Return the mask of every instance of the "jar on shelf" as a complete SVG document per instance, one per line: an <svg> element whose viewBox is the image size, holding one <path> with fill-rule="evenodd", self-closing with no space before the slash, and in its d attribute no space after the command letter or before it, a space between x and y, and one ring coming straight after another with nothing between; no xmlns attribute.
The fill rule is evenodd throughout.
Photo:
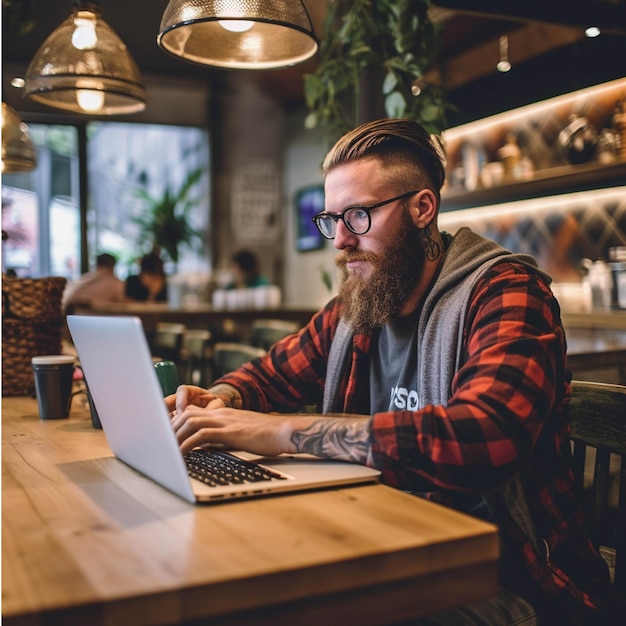
<svg viewBox="0 0 626 626"><path fill-rule="evenodd" d="M611 269L613 282L613 306L618 309L622 310L626 310L626 246L609 248L609 264Z"/></svg>
<svg viewBox="0 0 626 626"><path fill-rule="evenodd" d="M596 153L597 145L597 134L595 130L591 125L586 117L575 114L571 114L568 119L568 125L559 133L558 138L559 144L564 153L571 164L580 164L585 163L593 159Z"/></svg>
<svg viewBox="0 0 626 626"><path fill-rule="evenodd" d="M504 145L498 151L498 156L503 165L503 182L509 182L521 178L521 162L522 154L517 142L517 138L514 132L507 132Z"/></svg>
<svg viewBox="0 0 626 626"><path fill-rule="evenodd" d="M586 279L590 286L591 292L591 306L592 310L610 310L612 301L612 282L611 269L608 264L601 260L598 260L589 264Z"/></svg>

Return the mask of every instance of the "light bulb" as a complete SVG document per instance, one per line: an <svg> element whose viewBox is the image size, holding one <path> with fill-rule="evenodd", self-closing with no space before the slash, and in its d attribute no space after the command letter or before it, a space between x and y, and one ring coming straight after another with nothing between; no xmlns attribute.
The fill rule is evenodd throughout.
<svg viewBox="0 0 626 626"><path fill-rule="evenodd" d="M101 110L104 103L105 96L103 92L95 90L83 89L79 89L76 93L77 101L82 110L89 112L95 112Z"/></svg>
<svg viewBox="0 0 626 626"><path fill-rule="evenodd" d="M251 29L254 25L254 21L244 20L218 20L218 23L225 29L231 32L245 32Z"/></svg>
<svg viewBox="0 0 626 626"><path fill-rule="evenodd" d="M72 35L72 44L79 50L87 50L94 49L97 43L96 26L95 20L93 18L77 16L74 20L74 23L76 27Z"/></svg>
<svg viewBox="0 0 626 626"><path fill-rule="evenodd" d="M497 70L501 72L507 72L511 70L511 63L506 60L504 60L497 63Z"/></svg>

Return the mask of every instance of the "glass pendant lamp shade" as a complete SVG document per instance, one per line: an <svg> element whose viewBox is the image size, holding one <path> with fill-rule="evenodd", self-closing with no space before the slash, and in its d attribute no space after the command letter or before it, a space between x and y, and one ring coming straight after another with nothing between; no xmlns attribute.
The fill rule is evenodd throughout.
<svg viewBox="0 0 626 626"><path fill-rule="evenodd" d="M233 69L270 69L294 65L307 59L314 55L319 46L308 11L301 0L170 0L163 15L157 41L160 47L172 55L200 64Z"/></svg>
<svg viewBox="0 0 626 626"><path fill-rule="evenodd" d="M146 104L145 90L136 64L122 41L102 18L98 2L73 2L74 11L44 42L29 65L25 79L25 97L49 106L78 113L104 115L136 113L144 109Z"/></svg>
<svg viewBox="0 0 626 626"><path fill-rule="evenodd" d="M37 153L29 133L27 125L23 122L15 110L3 101L2 103L2 173L6 173L25 172L33 170L37 164Z"/></svg>

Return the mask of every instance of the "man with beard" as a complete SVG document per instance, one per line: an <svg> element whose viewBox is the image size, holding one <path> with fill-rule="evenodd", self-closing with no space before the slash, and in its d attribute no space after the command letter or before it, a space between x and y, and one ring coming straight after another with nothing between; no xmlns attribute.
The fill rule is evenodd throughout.
<svg viewBox="0 0 626 626"><path fill-rule="evenodd" d="M557 303L549 288L550 279L529 256L513 254L465 227L453 237L438 230L437 218L444 175L443 157L437 144L419 124L408 120L380 120L363 125L342 137L325 158L325 210L313 219L322 234L333 241L343 279L340 291L299 333L281 340L263 357L216 381L209 391L186 385L166 399L181 450L215 444L265 455L301 452L370 465L382 471L382 482L498 523L502 548L500 576L503 591L494 599L421 620L419 624L583 624L586 618L597 619L608 587L608 569L584 533L579 494L574 493L567 409L571 388L565 360L565 338ZM320 414L295 415L301 406L321 405Z"/></svg>

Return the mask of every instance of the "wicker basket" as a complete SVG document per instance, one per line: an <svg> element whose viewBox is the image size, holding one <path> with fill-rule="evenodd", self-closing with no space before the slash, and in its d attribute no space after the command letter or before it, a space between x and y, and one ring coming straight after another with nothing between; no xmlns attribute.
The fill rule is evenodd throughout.
<svg viewBox="0 0 626 626"><path fill-rule="evenodd" d="M10 396L35 395L34 380L31 363L32 356L47 354L59 354L61 350L63 324L62 297L66 282L64 277L49 277L38 279L21 279L2 276L2 396Z"/></svg>

